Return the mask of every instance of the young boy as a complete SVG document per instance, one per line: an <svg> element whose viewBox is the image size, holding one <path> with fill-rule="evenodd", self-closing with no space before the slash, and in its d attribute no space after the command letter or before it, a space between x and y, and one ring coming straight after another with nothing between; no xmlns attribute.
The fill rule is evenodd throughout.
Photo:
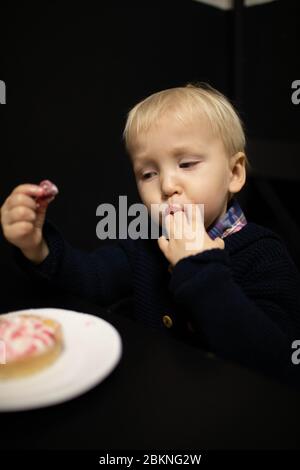
<svg viewBox="0 0 300 470"><path fill-rule="evenodd" d="M55 226L44 219L49 200L37 204L36 200L42 193L38 186L26 184L16 188L3 204L1 211L3 231L7 240L17 247L16 258L20 266L29 273L73 293L80 294L104 306L110 305L125 297L134 296L134 317L145 324L165 330L167 334L180 337L222 357L292 382L297 368L291 361L293 340L300 339L300 318L299 279L297 270L280 238L268 229L248 222L234 196L243 188L246 176L245 136L239 117L227 99L212 87L188 85L155 93L136 105L129 113L124 133L124 137L133 168L140 197L150 213L153 204L167 205L168 211L165 220L167 234L156 239L119 240L115 245L102 247L90 254L84 253L70 246L63 238ZM195 229L204 229L203 236L194 246L192 250L188 249L186 236L174 237L175 232L184 222ZM188 215L184 209L188 203L193 209L199 204L204 204L204 226L195 225L195 210ZM153 216L158 223L163 224L162 213L158 211Z"/></svg>

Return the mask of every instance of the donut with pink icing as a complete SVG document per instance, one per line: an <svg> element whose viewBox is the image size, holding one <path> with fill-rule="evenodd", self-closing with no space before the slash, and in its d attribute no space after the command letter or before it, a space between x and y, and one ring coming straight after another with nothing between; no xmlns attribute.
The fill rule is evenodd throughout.
<svg viewBox="0 0 300 470"><path fill-rule="evenodd" d="M6 314L0 316L0 339L4 345L5 355L5 360L3 364L0 364L0 379L23 376L37 372L53 363L57 359L63 348L62 331L60 324L56 321L51 319L33 315L19 314L14 315Z"/></svg>

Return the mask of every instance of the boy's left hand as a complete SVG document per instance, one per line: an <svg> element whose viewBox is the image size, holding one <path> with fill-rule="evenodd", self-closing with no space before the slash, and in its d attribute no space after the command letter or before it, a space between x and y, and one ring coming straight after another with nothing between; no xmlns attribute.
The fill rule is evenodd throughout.
<svg viewBox="0 0 300 470"><path fill-rule="evenodd" d="M167 215L165 219L165 225L169 240L165 236L161 236L158 240L159 247L173 268L177 262L183 258L203 252L212 249L224 249L225 244L221 238L211 239L205 229L202 217L197 216L197 209L194 204L190 215L182 211L178 211L173 214ZM191 237L186 236L187 230L191 233Z"/></svg>

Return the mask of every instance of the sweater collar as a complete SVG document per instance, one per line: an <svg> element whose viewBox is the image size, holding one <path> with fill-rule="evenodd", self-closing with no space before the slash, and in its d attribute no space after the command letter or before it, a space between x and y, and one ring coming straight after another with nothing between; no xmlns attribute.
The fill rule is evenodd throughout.
<svg viewBox="0 0 300 470"><path fill-rule="evenodd" d="M230 202L226 213L215 221L208 231L208 235L213 239L220 237L220 238L224 238L242 229L247 223L246 218L237 200L233 199Z"/></svg>

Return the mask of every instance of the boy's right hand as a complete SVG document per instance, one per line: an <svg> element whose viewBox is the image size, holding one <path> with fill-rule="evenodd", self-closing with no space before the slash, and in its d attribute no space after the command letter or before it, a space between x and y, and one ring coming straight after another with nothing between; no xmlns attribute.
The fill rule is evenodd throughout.
<svg viewBox="0 0 300 470"><path fill-rule="evenodd" d="M20 249L29 260L37 264L42 262L49 253L49 249L43 237L42 231L46 215L47 208L49 203L54 198L43 199L44 192L43 188L37 185L29 184L22 184L15 188L5 201L0 210L1 223L4 236L8 241Z"/></svg>

